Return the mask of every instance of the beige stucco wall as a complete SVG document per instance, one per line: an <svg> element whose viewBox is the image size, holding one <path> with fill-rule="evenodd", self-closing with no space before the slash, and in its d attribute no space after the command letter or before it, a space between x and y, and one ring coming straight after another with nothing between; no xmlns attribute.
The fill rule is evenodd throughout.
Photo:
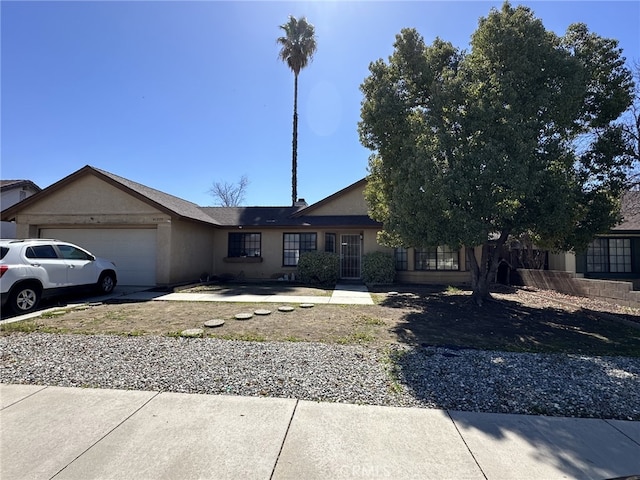
<svg viewBox="0 0 640 480"><path fill-rule="evenodd" d="M203 273L211 275L213 270L214 240L214 230L211 226L190 222L174 220L171 225L171 236L169 261L170 275L170 283L177 283L197 281Z"/></svg>
<svg viewBox="0 0 640 480"><path fill-rule="evenodd" d="M358 188L351 190L323 205L315 207L304 214L310 216L333 215L366 215L368 212L368 206L364 197L364 184Z"/></svg>
<svg viewBox="0 0 640 480"><path fill-rule="evenodd" d="M56 191L50 193L43 199L23 209L22 214L34 213L55 215L64 212L71 214L95 214L99 212L106 215L113 214L142 215L156 213L157 209L92 175L88 175L79 178L69 185Z"/></svg>
<svg viewBox="0 0 640 480"><path fill-rule="evenodd" d="M52 192L41 200L25 208L16 216L17 234L22 237L37 237L41 228L72 227L79 228L118 227L132 228L144 226L156 228L156 283L160 285L178 283L198 280L203 271L209 273L213 270L213 248L215 227L195 222L179 220L163 212L96 177L89 175L78 179L60 190Z"/></svg>
<svg viewBox="0 0 640 480"><path fill-rule="evenodd" d="M298 228L284 229L255 229L245 228L241 230L234 228L216 230L214 242L215 246L214 257L214 274L220 276L231 276L235 278L258 279L268 280L296 273L297 267L283 266L283 233L317 233L317 251L325 251L325 233L336 233L336 247L339 254L340 234L363 234L363 254L375 250L389 250L378 245L376 241L376 229L302 229ZM261 251L262 255L260 259L249 258L225 259L228 252L228 237L230 232L261 233Z"/></svg>
<svg viewBox="0 0 640 480"><path fill-rule="evenodd" d="M576 262L575 253L571 252L567 252L553 253L550 252L548 256L549 270L553 270L569 272L575 274L576 272Z"/></svg>

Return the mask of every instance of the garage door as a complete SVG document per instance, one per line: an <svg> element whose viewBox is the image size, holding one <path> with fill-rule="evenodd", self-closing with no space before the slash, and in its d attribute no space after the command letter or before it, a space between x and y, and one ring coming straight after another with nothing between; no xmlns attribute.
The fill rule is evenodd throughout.
<svg viewBox="0 0 640 480"><path fill-rule="evenodd" d="M117 267L118 275L118 285L128 285L147 286L156 284L156 229L89 229L67 228L52 228L40 230L40 238L51 238L71 242L86 249L95 255L114 261Z"/></svg>

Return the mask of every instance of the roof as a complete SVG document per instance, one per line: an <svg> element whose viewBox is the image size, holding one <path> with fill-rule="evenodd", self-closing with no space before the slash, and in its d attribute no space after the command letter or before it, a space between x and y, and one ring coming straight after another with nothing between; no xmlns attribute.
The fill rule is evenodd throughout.
<svg viewBox="0 0 640 480"><path fill-rule="evenodd" d="M82 169L90 169L126 188L131 193L150 201L162 210L164 210L183 218L195 220L207 223L216 223L210 216L203 212L199 206L194 203L138 183L94 167L87 166Z"/></svg>
<svg viewBox="0 0 640 480"><path fill-rule="evenodd" d="M312 205L259 207L201 207L196 204L95 167L87 165L77 171L22 201L18 208L10 207L2 211L2 218L11 219L16 215L19 209L36 202L50 193L63 188L84 175L93 175L164 212L182 218L219 226L234 227L258 227L263 228L304 227L329 228L333 227L380 228L381 224L374 221L366 215L327 215L313 216L304 214L329 202L339 196L360 186L365 179L359 181L339 191Z"/></svg>
<svg viewBox="0 0 640 480"><path fill-rule="evenodd" d="M332 201L336 198L345 194L357 188L359 188L367 182L366 177L360 180L321 200L300 210L300 211L296 213L296 216L304 215Z"/></svg>
<svg viewBox="0 0 640 480"><path fill-rule="evenodd" d="M78 179L86 175L93 175L141 200L170 215L185 219L211 224L216 224L214 220L200 209L196 204L127 179L94 167L87 165L86 166L13 206L2 211L2 219L11 219L22 208L38 201L50 193L61 189Z"/></svg>
<svg viewBox="0 0 640 480"><path fill-rule="evenodd" d="M25 188L29 188L37 192L41 191L42 189L30 180L0 180L0 191L6 191L21 188L21 189Z"/></svg>
<svg viewBox="0 0 640 480"><path fill-rule="evenodd" d="M235 226L250 227L271 227L275 228L290 227L363 227L380 227L379 223L374 221L366 215L349 216L345 215L321 216L300 216L299 212L305 207L200 207L204 212L213 218L218 225L231 227Z"/></svg>
<svg viewBox="0 0 640 480"><path fill-rule="evenodd" d="M627 191L622 198L621 213L623 219L620 224L612 228L612 231L618 232L623 231L636 231L640 230L640 191Z"/></svg>

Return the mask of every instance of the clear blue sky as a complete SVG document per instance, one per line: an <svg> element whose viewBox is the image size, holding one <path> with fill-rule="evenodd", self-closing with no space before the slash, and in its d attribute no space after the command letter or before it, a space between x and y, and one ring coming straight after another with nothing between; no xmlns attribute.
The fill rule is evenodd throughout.
<svg viewBox="0 0 640 480"><path fill-rule="evenodd" d="M429 44L437 36L465 49L480 17L501 6L502 1L449 2L353 2L336 0L303 2L31 2L1 1L1 179L29 179L44 188L88 164L205 206L215 204L209 190L215 181L235 182L245 173L250 179L245 205L289 205L291 200L291 157L293 74L278 58L276 39L289 14L306 17L316 28L318 48L314 61L299 76L299 146L298 195L313 203L366 176L369 151L360 146L357 131L362 96L359 89L371 61L390 55L395 35L404 27L415 27ZM640 1L539 1L527 3L548 29L562 35L570 23L583 22L595 33L619 40L629 63L640 60Z"/></svg>

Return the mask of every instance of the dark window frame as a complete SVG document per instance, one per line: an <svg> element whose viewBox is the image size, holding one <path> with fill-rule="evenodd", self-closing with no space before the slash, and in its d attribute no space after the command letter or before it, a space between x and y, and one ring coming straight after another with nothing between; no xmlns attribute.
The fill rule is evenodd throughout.
<svg viewBox="0 0 640 480"><path fill-rule="evenodd" d="M283 267L296 267L298 264L299 258L302 253L309 251L317 251L317 232L285 232L283 235L283 248L282 263ZM313 242L313 248L309 247ZM313 240L308 240L313 236Z"/></svg>
<svg viewBox="0 0 640 480"><path fill-rule="evenodd" d="M601 237L593 240L587 247L586 260L586 273L632 273L632 253L631 238L626 237L616 238L611 238Z"/></svg>
<svg viewBox="0 0 640 480"><path fill-rule="evenodd" d="M408 249L405 247L398 247L394 249L395 267L396 271L408 271Z"/></svg>
<svg viewBox="0 0 640 480"><path fill-rule="evenodd" d="M261 232L229 232L228 237L228 248L227 257L230 258L255 257L261 257Z"/></svg>
<svg viewBox="0 0 640 480"><path fill-rule="evenodd" d="M336 253L337 239L337 234L335 233L325 233L325 247L324 251L330 253ZM329 244L331 244L331 248L327 248ZM332 239L329 243L328 239L330 238Z"/></svg>
<svg viewBox="0 0 640 480"><path fill-rule="evenodd" d="M443 244L436 247L431 247L415 248L414 263L414 270L419 271L460 271L460 266L459 251ZM449 262L452 266L447 266Z"/></svg>

